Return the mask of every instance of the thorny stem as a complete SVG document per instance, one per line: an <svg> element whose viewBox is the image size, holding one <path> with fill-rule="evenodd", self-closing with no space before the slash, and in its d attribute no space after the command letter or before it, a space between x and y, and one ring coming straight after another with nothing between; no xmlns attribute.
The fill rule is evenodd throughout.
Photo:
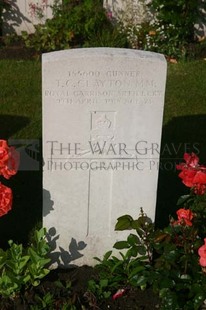
<svg viewBox="0 0 206 310"><path fill-rule="evenodd" d="M144 231L144 235L141 239L144 244L146 248L147 255L150 265L152 262L152 255L151 251L150 242L148 239L149 234L150 235L148 231Z"/></svg>

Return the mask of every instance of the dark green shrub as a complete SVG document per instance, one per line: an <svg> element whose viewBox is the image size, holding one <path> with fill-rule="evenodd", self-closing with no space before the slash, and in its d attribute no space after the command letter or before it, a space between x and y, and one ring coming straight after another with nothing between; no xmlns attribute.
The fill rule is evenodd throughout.
<svg viewBox="0 0 206 310"><path fill-rule="evenodd" d="M9 243L9 248L5 251L2 249L0 249L0 296L3 298L8 298L12 299L17 295L23 290L32 286L38 286L43 278L49 273L49 269L45 266L51 261L48 256L50 249L47 243L46 238L46 231L43 227L39 230L35 230L32 242L27 248L23 247L22 244L16 244L11 240L7 243Z"/></svg>
<svg viewBox="0 0 206 310"><path fill-rule="evenodd" d="M114 27L113 29L107 28L101 30L95 33L88 37L88 40L84 43L84 47L118 47L122 48L125 47L129 47L130 45L127 38L125 34L120 32L118 27Z"/></svg>
<svg viewBox="0 0 206 310"><path fill-rule="evenodd" d="M0 3L0 37L2 34L3 18L3 10L5 9L9 9L11 4L10 5L10 1L8 0L1 0Z"/></svg>
<svg viewBox="0 0 206 310"><path fill-rule="evenodd" d="M71 47L76 47L93 46L97 46L99 41L101 46L105 43L107 46L111 44L112 46L120 44L121 46L126 44L125 40L122 40L107 16L101 0L63 0L61 4L60 0L56 0L52 8L53 10L53 19L48 19L44 25L35 25L36 31L33 35L28 35L26 32L22 33L24 39L27 47L32 47L39 51L49 51L63 49Z"/></svg>
<svg viewBox="0 0 206 310"><path fill-rule="evenodd" d="M187 48L190 43L195 41L195 29L194 25L198 22L198 18L199 18L201 14L198 0L178 0L174 1L170 0L153 0L150 5L151 10L154 12L154 21L150 24L151 28L154 32L152 36L148 35L146 48L148 49L166 54L167 56L179 58L187 56Z"/></svg>
<svg viewBox="0 0 206 310"><path fill-rule="evenodd" d="M174 1L168 0L167 1L163 0L153 0L151 3L151 8L155 10L158 19L161 24L167 26L171 25L175 28L178 33L178 37L181 42L185 41L186 42L190 42L194 40L194 26L199 16L199 9L197 0L178 0Z"/></svg>

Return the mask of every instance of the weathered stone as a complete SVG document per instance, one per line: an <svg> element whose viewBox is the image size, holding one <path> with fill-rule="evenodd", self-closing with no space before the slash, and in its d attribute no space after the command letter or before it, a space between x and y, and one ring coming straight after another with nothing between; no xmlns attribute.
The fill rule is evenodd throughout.
<svg viewBox="0 0 206 310"><path fill-rule="evenodd" d="M124 237L124 233L114 231L116 220L120 215L129 214L134 217L138 217L141 207L153 221L154 220L162 123L166 74L166 61L162 55L153 53L126 49L104 48L91 48L87 49L76 49L45 54L42 59L43 81L43 141L44 171L43 186L45 193L43 223L48 229L52 228L58 236L55 253L61 256L62 263L65 267L70 263L79 265L84 264L94 265L93 256L101 257L106 251L111 249L114 243Z"/></svg>

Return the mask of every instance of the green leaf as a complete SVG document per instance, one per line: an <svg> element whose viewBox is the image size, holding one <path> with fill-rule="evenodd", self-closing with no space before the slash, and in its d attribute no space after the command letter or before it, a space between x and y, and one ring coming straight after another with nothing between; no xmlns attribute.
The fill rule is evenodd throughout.
<svg viewBox="0 0 206 310"><path fill-rule="evenodd" d="M194 309L196 309L194 310L199 309L200 305L201 307L205 299L205 294L203 293L201 294L200 292L198 295L197 293L194 299Z"/></svg>
<svg viewBox="0 0 206 310"><path fill-rule="evenodd" d="M35 263L39 262L39 261L41 258L36 252L34 249L30 248L28 250L28 254L30 255L32 262L36 262Z"/></svg>
<svg viewBox="0 0 206 310"><path fill-rule="evenodd" d="M116 263L112 269L111 268L111 273L114 273L115 269L116 270L120 265L122 269L122 265L125 263L121 260L117 260L119 261L117 262ZM120 275L120 277L121 277L121 276Z"/></svg>
<svg viewBox="0 0 206 310"><path fill-rule="evenodd" d="M23 278L22 283L23 281L24 285L29 281L31 280L31 276L29 275L25 275Z"/></svg>
<svg viewBox="0 0 206 310"><path fill-rule="evenodd" d="M96 257L94 257L95 260L101 263L102 263L102 260L100 258Z"/></svg>
<svg viewBox="0 0 206 310"><path fill-rule="evenodd" d="M127 242L132 246L136 244L139 244L140 242L140 241L137 235L131 234L130 234L127 239Z"/></svg>
<svg viewBox="0 0 206 310"><path fill-rule="evenodd" d="M137 220L133 220L131 224L132 229L139 229L140 227L140 222L138 218Z"/></svg>
<svg viewBox="0 0 206 310"><path fill-rule="evenodd" d="M0 251L0 271L6 263L7 257L7 252L4 252L1 248Z"/></svg>
<svg viewBox="0 0 206 310"><path fill-rule="evenodd" d="M137 275L136 284L138 286L143 286L147 284L147 278L146 277L142 275L143 276L138 277Z"/></svg>
<svg viewBox="0 0 206 310"><path fill-rule="evenodd" d="M177 206L179 206L185 203L188 199L189 197L190 199L190 195L183 195L178 199L177 204Z"/></svg>
<svg viewBox="0 0 206 310"><path fill-rule="evenodd" d="M129 278L133 278L135 276L140 272L146 269L145 268L144 266L137 266L137 267L133 269L131 273L129 274Z"/></svg>
<svg viewBox="0 0 206 310"><path fill-rule="evenodd" d="M40 284L40 280L34 280L32 283L33 286L35 287L39 285Z"/></svg>
<svg viewBox="0 0 206 310"><path fill-rule="evenodd" d="M113 251L109 251L105 253L103 258L105 259L103 260L109 260L107 259L111 256L112 252Z"/></svg>
<svg viewBox="0 0 206 310"><path fill-rule="evenodd" d="M162 277L161 281L161 285L160 283L161 288L172 288L176 285L175 284L174 280L173 280L169 278L165 278L163 279Z"/></svg>
<svg viewBox="0 0 206 310"><path fill-rule="evenodd" d="M124 230L128 230L131 229L131 223L133 220L133 218L129 215L125 215L120 217L117 219L117 222L115 226L115 230L120 230L120 231Z"/></svg>
<svg viewBox="0 0 206 310"><path fill-rule="evenodd" d="M23 256L20 261L19 264L19 268L22 270L26 265L30 258L29 256Z"/></svg>
<svg viewBox="0 0 206 310"><path fill-rule="evenodd" d="M146 254L146 250L145 246L138 246L138 253L141 255L145 255Z"/></svg>
<svg viewBox="0 0 206 310"><path fill-rule="evenodd" d="M36 238L39 243L42 239L44 239L46 232L46 228L42 227L44 228L42 228L39 230L35 231L36 235Z"/></svg>
<svg viewBox="0 0 206 310"><path fill-rule="evenodd" d="M49 274L50 270L48 269L44 269L46 268L42 269L39 275L38 276L39 279L41 279L47 275Z"/></svg>
<svg viewBox="0 0 206 310"><path fill-rule="evenodd" d="M121 252L119 253L122 258L122 260L125 260L126 256L125 258L125 254L124 254ZM115 256L112 256L113 260L115 260L114 257ZM118 259L116 259L116 262L120 260Z"/></svg>
<svg viewBox="0 0 206 310"><path fill-rule="evenodd" d="M108 286L108 279L101 279L99 283L102 288L103 288Z"/></svg>
<svg viewBox="0 0 206 310"><path fill-rule="evenodd" d="M128 250L126 255L128 258L132 257L136 257L138 254L138 247L136 246L131 247L129 250Z"/></svg>
<svg viewBox="0 0 206 310"><path fill-rule="evenodd" d="M105 292L103 292L103 296L106 300L107 299L111 296L111 292L109 291Z"/></svg>
<svg viewBox="0 0 206 310"><path fill-rule="evenodd" d="M119 241L115 243L113 247L117 249L123 249L131 247L130 246L127 241Z"/></svg>

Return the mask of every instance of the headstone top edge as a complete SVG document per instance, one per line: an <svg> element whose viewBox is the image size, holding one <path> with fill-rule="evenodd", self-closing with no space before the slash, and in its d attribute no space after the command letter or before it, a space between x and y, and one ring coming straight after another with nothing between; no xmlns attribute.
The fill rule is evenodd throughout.
<svg viewBox="0 0 206 310"><path fill-rule="evenodd" d="M78 58L82 57L82 58L90 56L93 57L112 57L116 56L119 57L136 58L154 61L166 62L165 56L162 54L154 52L139 50L123 48L98 47L96 48L79 48L56 51L51 52L42 54L42 63L60 60L62 60L66 57Z"/></svg>

